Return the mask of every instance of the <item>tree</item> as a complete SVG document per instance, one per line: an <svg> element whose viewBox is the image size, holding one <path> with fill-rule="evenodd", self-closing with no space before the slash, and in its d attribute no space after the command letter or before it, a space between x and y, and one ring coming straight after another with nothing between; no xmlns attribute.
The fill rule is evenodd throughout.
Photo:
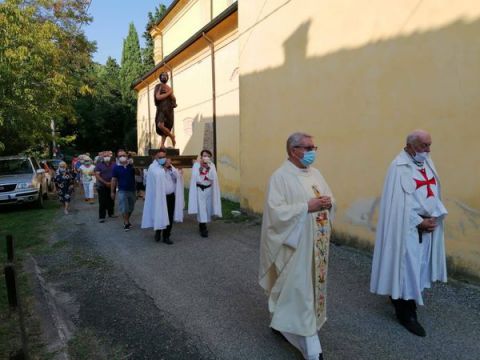
<svg viewBox="0 0 480 360"><path fill-rule="evenodd" d="M144 32L142 36L145 40L145 47L146 48L142 49L143 52L142 57L143 55L144 72L151 70L154 66L154 46L153 39L150 33L150 31L154 25L156 25L164 15L167 9L165 5L161 4L156 7L154 13L150 12L148 14L148 21Z"/></svg>
<svg viewBox="0 0 480 360"><path fill-rule="evenodd" d="M73 106L77 95L88 90L84 83L84 77L91 62L91 54L96 46L87 40L80 27L91 20L86 12L86 5L85 1L67 0L6 0L0 4L0 152L12 154L32 148L45 146L51 138L50 127L51 120L61 121L74 118L75 114Z"/></svg>
<svg viewBox="0 0 480 360"><path fill-rule="evenodd" d="M123 101L120 89L120 67L113 58L109 57L105 65L96 64L90 69L91 73L90 75L91 83L88 85L94 90L90 93L87 93L78 99L76 105L76 109L78 116L77 122L74 126L70 125L65 126L61 131L65 134L74 133L76 136L75 144L78 149L87 149L92 152L110 149L115 150L121 147L126 147L130 149L136 149L136 138L133 142L125 138L124 124L128 124L132 116L131 107Z"/></svg>
<svg viewBox="0 0 480 360"><path fill-rule="evenodd" d="M131 88L133 81L139 78L143 73L143 69L141 53L138 34L133 23L130 22L128 34L123 44L121 64L120 74L121 88L122 95L125 101L134 105L136 97L134 92Z"/></svg>

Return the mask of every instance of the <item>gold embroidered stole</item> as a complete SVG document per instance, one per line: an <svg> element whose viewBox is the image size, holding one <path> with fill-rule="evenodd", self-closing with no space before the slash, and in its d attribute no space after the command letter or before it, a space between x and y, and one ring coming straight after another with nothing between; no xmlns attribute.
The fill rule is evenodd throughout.
<svg viewBox="0 0 480 360"><path fill-rule="evenodd" d="M315 219L314 240L314 282L315 306L317 321L317 326L320 327L325 322L326 318L327 281L329 244L331 229L328 210L323 210L316 213ZM315 197L320 198L321 194L317 185L312 185L312 191Z"/></svg>
<svg viewBox="0 0 480 360"><path fill-rule="evenodd" d="M326 320L327 277L328 264L329 246L331 231L331 226L328 210L324 210L314 213L315 219L313 233L313 267L312 271L315 302L315 313L317 322L317 330L319 330ZM321 196L320 186L314 177L307 173L299 175L299 179L307 193L309 198L317 198Z"/></svg>

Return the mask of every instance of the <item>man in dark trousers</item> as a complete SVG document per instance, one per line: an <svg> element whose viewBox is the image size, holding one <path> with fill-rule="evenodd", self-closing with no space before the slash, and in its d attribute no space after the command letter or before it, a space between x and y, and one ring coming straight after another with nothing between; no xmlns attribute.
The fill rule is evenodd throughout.
<svg viewBox="0 0 480 360"><path fill-rule="evenodd" d="M111 193L111 182L113 170L115 164L112 160L112 151L106 151L101 154L103 159L96 165L94 170L97 182L97 189L99 204L99 222L104 223L107 212L109 217L114 217L114 202L110 195Z"/></svg>
<svg viewBox="0 0 480 360"><path fill-rule="evenodd" d="M162 239L164 243L171 245L173 243L170 238L173 222L183 222L183 210L184 204L183 193L184 189L182 171L174 168L167 156L165 148L159 148L156 153L154 160L147 170L146 193L142 219L142 228L153 228L155 231L155 239L157 242Z"/></svg>

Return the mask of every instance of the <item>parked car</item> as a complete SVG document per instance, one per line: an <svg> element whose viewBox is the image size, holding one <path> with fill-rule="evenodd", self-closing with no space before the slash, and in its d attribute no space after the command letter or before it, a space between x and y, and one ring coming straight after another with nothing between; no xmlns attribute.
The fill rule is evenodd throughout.
<svg viewBox="0 0 480 360"><path fill-rule="evenodd" d="M45 171L33 157L23 156L14 156L0 157L0 205L9 204L35 203L39 207L43 207L43 202L48 196L48 186Z"/></svg>

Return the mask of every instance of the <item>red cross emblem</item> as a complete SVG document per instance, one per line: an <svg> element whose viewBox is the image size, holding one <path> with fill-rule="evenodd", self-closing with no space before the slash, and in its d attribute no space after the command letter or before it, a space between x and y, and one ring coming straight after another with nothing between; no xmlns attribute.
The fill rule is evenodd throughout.
<svg viewBox="0 0 480 360"><path fill-rule="evenodd" d="M434 177L428 179L425 169L419 169L419 171L422 175L424 179L425 180L419 180L414 178L414 180L416 184L416 189L418 189L423 186L427 186L427 198L428 198L435 195L434 194L430 186L432 185L436 185L436 181Z"/></svg>

